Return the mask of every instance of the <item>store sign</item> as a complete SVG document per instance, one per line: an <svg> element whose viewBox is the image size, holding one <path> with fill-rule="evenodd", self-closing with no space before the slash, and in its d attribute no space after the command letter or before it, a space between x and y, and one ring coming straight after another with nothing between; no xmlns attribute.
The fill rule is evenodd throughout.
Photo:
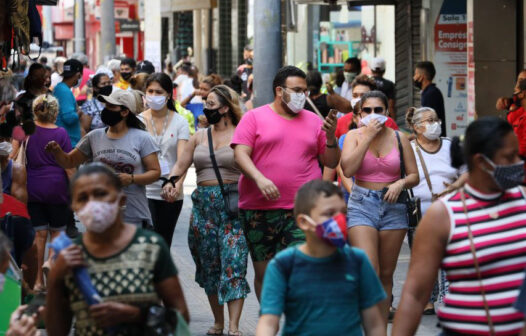
<svg viewBox="0 0 526 336"><path fill-rule="evenodd" d="M119 27L119 31L122 32L135 32L140 31L140 22L137 20L130 20L120 19L119 21L118 19Z"/></svg>
<svg viewBox="0 0 526 336"><path fill-rule="evenodd" d="M451 136L463 134L468 125L467 78L467 27L466 0L444 0L439 14L435 23L434 33L435 39L435 49L434 62L436 70L436 74L435 81L437 86L443 94L445 107L447 136Z"/></svg>

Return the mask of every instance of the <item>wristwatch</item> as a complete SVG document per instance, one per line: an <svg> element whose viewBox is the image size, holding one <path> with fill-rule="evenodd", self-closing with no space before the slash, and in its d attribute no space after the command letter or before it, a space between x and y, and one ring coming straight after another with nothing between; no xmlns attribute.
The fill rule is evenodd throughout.
<svg viewBox="0 0 526 336"><path fill-rule="evenodd" d="M326 147L329 148L337 148L337 143L335 140L334 144L330 145L327 143L326 142Z"/></svg>

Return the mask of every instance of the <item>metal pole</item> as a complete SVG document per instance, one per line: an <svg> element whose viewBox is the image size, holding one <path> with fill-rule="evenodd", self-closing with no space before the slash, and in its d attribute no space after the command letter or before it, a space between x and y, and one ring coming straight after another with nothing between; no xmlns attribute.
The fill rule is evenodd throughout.
<svg viewBox="0 0 526 336"><path fill-rule="evenodd" d="M85 17L84 4L84 0L75 0L75 13L74 30L75 34L74 43L74 49L76 53L81 53L85 54L86 47L85 34Z"/></svg>
<svg viewBox="0 0 526 336"><path fill-rule="evenodd" d="M261 106L274 100L274 94L272 88L272 82L275 75L282 65L282 44L283 44L281 32L281 0L255 0L254 7L254 87L255 93L254 103L255 107Z"/></svg>
<svg viewBox="0 0 526 336"><path fill-rule="evenodd" d="M115 28L114 5L114 0L100 0L101 14L101 34L100 59L105 63L113 57L116 56L116 43Z"/></svg>

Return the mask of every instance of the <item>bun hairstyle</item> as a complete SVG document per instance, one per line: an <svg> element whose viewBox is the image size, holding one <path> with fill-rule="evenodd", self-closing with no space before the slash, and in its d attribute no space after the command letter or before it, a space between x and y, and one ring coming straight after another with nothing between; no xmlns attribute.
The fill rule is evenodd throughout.
<svg viewBox="0 0 526 336"><path fill-rule="evenodd" d="M502 147L504 137L513 132L513 128L508 122L497 117L483 117L471 123L466 130L463 143L459 137L452 138L451 151L452 167L458 168L464 164L467 164L470 171L473 167L472 158L475 154L482 154L492 160L496 152Z"/></svg>
<svg viewBox="0 0 526 336"><path fill-rule="evenodd" d="M50 94L44 94L35 98L32 105L32 108L37 120L41 122L51 123L55 123L59 112L59 105L58 101L55 97Z"/></svg>
<svg viewBox="0 0 526 336"><path fill-rule="evenodd" d="M410 129L414 129L414 126L421 121L422 117L423 112L432 112L436 117L436 112L433 108L427 107L422 107L418 108L414 107L411 107L407 110L405 118L406 124Z"/></svg>

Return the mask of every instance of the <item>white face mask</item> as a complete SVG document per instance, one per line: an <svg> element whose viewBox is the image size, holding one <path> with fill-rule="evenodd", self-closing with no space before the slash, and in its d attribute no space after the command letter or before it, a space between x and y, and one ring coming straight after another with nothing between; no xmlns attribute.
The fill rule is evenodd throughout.
<svg viewBox="0 0 526 336"><path fill-rule="evenodd" d="M441 126L438 122L434 122L434 123L426 125L426 129L423 134L424 136L425 137L430 140L436 140L440 137L441 133Z"/></svg>
<svg viewBox="0 0 526 336"><path fill-rule="evenodd" d="M351 104L352 108L356 107L354 106L362 99L359 97L355 98L352 98L351 100Z"/></svg>
<svg viewBox="0 0 526 336"><path fill-rule="evenodd" d="M82 209L77 212L80 222L85 226L87 230L96 233L101 233L107 230L115 221L119 212L119 203L122 197L118 197L116 201L112 203L100 201L89 201Z"/></svg>
<svg viewBox="0 0 526 336"><path fill-rule="evenodd" d="M0 293L2 293L4 288L4 286L6 279L5 274L1 273L0 274Z"/></svg>
<svg viewBox="0 0 526 336"><path fill-rule="evenodd" d="M344 77L346 81L346 82L351 83L358 75L358 73L352 72L344 72Z"/></svg>
<svg viewBox="0 0 526 336"><path fill-rule="evenodd" d="M367 126L372 120L376 119L379 123L383 125L387 120L388 118L384 114L370 113L370 114L360 120L360 124Z"/></svg>
<svg viewBox="0 0 526 336"><path fill-rule="evenodd" d="M286 93L290 96L290 101L286 104L290 110L294 113L299 113L302 109L303 111L304 107L306 99L305 93L302 92L298 93L294 92L292 93Z"/></svg>
<svg viewBox="0 0 526 336"><path fill-rule="evenodd" d="M152 109L157 111L162 109L165 106L167 102L167 98L166 96L162 96L146 95L145 100L148 106Z"/></svg>

